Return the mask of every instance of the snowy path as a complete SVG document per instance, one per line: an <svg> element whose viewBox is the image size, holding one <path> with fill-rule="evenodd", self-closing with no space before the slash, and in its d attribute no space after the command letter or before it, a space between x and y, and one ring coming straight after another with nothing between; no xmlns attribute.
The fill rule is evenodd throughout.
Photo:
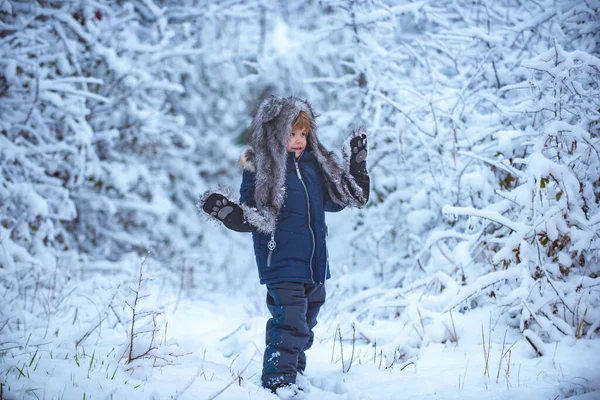
<svg viewBox="0 0 600 400"><path fill-rule="evenodd" d="M437 399L553 399L560 394L579 400L600 399L600 391L583 394L578 386L579 381L600 390L600 363L597 356L600 352L600 344L595 341L561 342L556 347L554 357L535 358L532 351L524 341L517 342L512 349L510 370L503 364L500 370L499 383L495 384L502 343L493 343L489 364L491 379L483 376L485 365L481 343L470 343L458 346L431 345L421 350L415 364L408 365L402 371L397 366L387 369L373 362L373 349L369 346L356 346L354 363L347 374L342 374L340 362L332 363L332 341L323 339L332 335L333 329L323 322L316 331L317 339L309 354L307 399L332 400ZM178 398L183 399L208 399L233 382L217 399L274 399L278 398L259 387L263 333L266 315L249 317L249 307L255 309L256 305L249 305L249 299L228 299L212 302L182 302L175 314L168 315L168 334L179 342L180 348L194 353L181 358L181 366L156 369L144 389L154 399ZM242 379L238 379L238 372L242 370Z"/></svg>

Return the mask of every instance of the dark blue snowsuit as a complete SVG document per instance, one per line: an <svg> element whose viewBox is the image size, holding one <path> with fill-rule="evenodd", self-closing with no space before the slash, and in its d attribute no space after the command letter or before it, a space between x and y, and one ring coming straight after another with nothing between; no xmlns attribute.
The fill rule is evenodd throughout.
<svg viewBox="0 0 600 400"><path fill-rule="evenodd" d="M317 314L325 299L324 281L330 277L326 243L327 229L324 212L336 212L345 208L332 201L324 185L323 176L311 151L304 151L296 161L294 152L287 153L287 164L285 184L286 198L279 214L274 235L275 247L268 248L271 235L253 232L254 249L261 283L268 285L267 304L272 317L267 324L263 374L262 378L264 387L295 382L297 372L303 372L306 365L305 351L311 347L314 335L312 330L317 322ZM250 206L255 206L254 195L254 173L244 170L240 201Z"/></svg>

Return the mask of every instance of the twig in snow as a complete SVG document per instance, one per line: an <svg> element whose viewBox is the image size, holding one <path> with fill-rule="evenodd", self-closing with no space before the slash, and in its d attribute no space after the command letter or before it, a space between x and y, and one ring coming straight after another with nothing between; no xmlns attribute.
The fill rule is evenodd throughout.
<svg viewBox="0 0 600 400"><path fill-rule="evenodd" d="M342 340L341 329L342 328L338 327L338 332L340 343L341 360L342 364L342 370L343 372L345 371L344 360L343 349Z"/></svg>
<svg viewBox="0 0 600 400"><path fill-rule="evenodd" d="M469 360L467 360L467 365L466 365L463 377L462 384L462 388L460 389L464 390L464 385L466 381L466 376L469 364Z"/></svg>
<svg viewBox="0 0 600 400"><path fill-rule="evenodd" d="M236 334L241 328L245 328L243 329L248 330L250 329L250 325L246 324L247 323L242 323L233 331L227 335L219 339L220 342L224 341L229 338Z"/></svg>
<svg viewBox="0 0 600 400"><path fill-rule="evenodd" d="M421 340L422 341L423 341L423 337L419 332L416 326L412 321L411 319L411 323L414 330L417 334Z"/></svg>
<svg viewBox="0 0 600 400"><path fill-rule="evenodd" d="M355 334L356 330L355 329L355 325L353 322L352 326L353 332L352 344L352 348L351 357L347 369L343 369L343 373L348 373L352 365L354 357L355 349L355 338L356 340ZM341 333L340 335L340 341L341 339Z"/></svg>
<svg viewBox="0 0 600 400"><path fill-rule="evenodd" d="M544 355L543 354L540 347L533 342L535 341L539 341L539 338L531 331L527 329L523 333L524 336L527 341L532 347L536 353L536 355L540 357Z"/></svg>
<svg viewBox="0 0 600 400"><path fill-rule="evenodd" d="M535 351L537 356L542 356L542 354L539 350L533 343L530 339L530 338L526 336L526 339L527 341L532 347Z"/></svg>
<svg viewBox="0 0 600 400"><path fill-rule="evenodd" d="M484 360L486 363L484 371L484 375L485 377L488 373L487 355L486 351L485 342L485 337L484 332L483 323L481 323L482 339L482 344L483 350Z"/></svg>
<svg viewBox="0 0 600 400"><path fill-rule="evenodd" d="M495 160L485 157L481 156L470 151L458 151L458 154L473 158L491 165L503 170L508 173L515 176L521 180L525 179L525 174L521 171L509 165L504 164Z"/></svg>
<svg viewBox="0 0 600 400"><path fill-rule="evenodd" d="M508 270L504 270L493 272L478 278L472 283L461 289L460 293L459 301L455 302L451 306L446 308L445 312L450 310L456 307L464 301L475 295L480 294L482 290L501 281L507 280L518 279L520 278L519 271L515 269Z"/></svg>
<svg viewBox="0 0 600 400"><path fill-rule="evenodd" d="M453 339L458 346L458 337L456 331L455 325L452 314L451 310L448 312L450 313L450 317L452 322L453 332Z"/></svg>
<svg viewBox="0 0 600 400"><path fill-rule="evenodd" d="M526 232L527 228L524 224L515 222L495 211L483 210L476 209L472 207L457 207L446 205L442 209L442 213L447 214L463 215L468 216L473 216L492 221L493 222L504 226L515 232Z"/></svg>
<svg viewBox="0 0 600 400"><path fill-rule="evenodd" d="M252 357L242 370L224 387L218 391L208 397L207 400L213 400L224 392L232 385L237 381L238 381L241 376L245 371L254 359L254 357Z"/></svg>
<svg viewBox="0 0 600 400"><path fill-rule="evenodd" d="M420 320L420 323L423 330L423 333L425 333L424 323L423 320L422 316L420 312L420 310L417 306L417 312L419 316Z"/></svg>
<svg viewBox="0 0 600 400"><path fill-rule="evenodd" d="M106 320L107 316L106 314L104 317L99 320L97 324L86 332L81 338L76 341L76 346L78 346L90 336L92 332L93 332Z"/></svg>
<svg viewBox="0 0 600 400"><path fill-rule="evenodd" d="M489 359L491 351L491 336L492 326L491 328L492 320L492 313L490 310L490 315L488 333L488 352L487 356L486 365L487 367L489 364ZM488 378L490 377L489 366L488 368Z"/></svg>
<svg viewBox="0 0 600 400"><path fill-rule="evenodd" d="M171 397L174 400L176 400L189 389L189 387L193 384L203 371L203 366L202 366L200 367L199 367L195 375L190 380L181 390L182 391L177 391L175 395Z"/></svg>
<svg viewBox="0 0 600 400"><path fill-rule="evenodd" d="M561 294L554 285L552 280L543 263L541 258L541 254L539 246L539 241L535 240L537 252L539 267L543 272L545 276L547 281L551 287L557 295L560 300L565 308L573 315L575 315L575 313L568 305L564 298L564 294ZM537 232L533 233L537 236Z"/></svg>
<svg viewBox="0 0 600 400"><path fill-rule="evenodd" d="M337 332L336 330L336 334L334 336L333 344L332 348L332 352L331 361L333 364L334 360L335 348ZM339 326L338 324L338 328L339 330Z"/></svg>
<svg viewBox="0 0 600 400"><path fill-rule="evenodd" d="M585 320L586 314L587 316L588 307L586 307L577 328L576 333L576 338L580 338L581 336L582 328Z"/></svg>
<svg viewBox="0 0 600 400"><path fill-rule="evenodd" d="M375 339L374 344L374 364L376 363L377 351L376 352L377 348L377 343Z"/></svg>
<svg viewBox="0 0 600 400"><path fill-rule="evenodd" d="M105 312L105 315L101 318L99 320L97 324L86 332L81 338L76 341L76 345L78 346L88 338L108 317L108 312ZM115 291L108 305L108 308L112 309L112 304L117 294L117 292ZM92 299L88 299L93 305L94 303L90 300ZM113 311L114 313L114 308Z"/></svg>
<svg viewBox="0 0 600 400"><path fill-rule="evenodd" d="M143 277L143 269L149 255L149 253L144 259L140 266L137 290L131 289L135 294L133 305L126 303L132 310L132 316L127 353L127 358L126 363L130 364L135 360L151 357L153 357L155 362L159 359L164 361L168 364L173 363L167 357L177 357L182 355L168 354L163 357L152 353L158 349L155 341L161 328L157 322L157 318L161 313L153 310L139 311L138 306L139 301L144 298L150 295L141 295L142 283L150 279ZM134 344L135 340L138 336L145 334L150 334L150 340L143 352L134 356ZM144 318L151 317L151 326L136 330L136 324L140 318Z"/></svg>
<svg viewBox="0 0 600 400"><path fill-rule="evenodd" d="M416 120L411 117L400 105L392 100L384 94L377 91L369 90L369 94L379 98L385 101L399 112L419 131L425 135L429 137L434 138L435 136L429 133L422 127L418 124Z"/></svg>
<svg viewBox="0 0 600 400"><path fill-rule="evenodd" d="M400 371L402 371L406 368L411 365L412 365L416 364L412 361L411 361L409 362L408 362L403 366L400 368Z"/></svg>
<svg viewBox="0 0 600 400"><path fill-rule="evenodd" d="M512 350L509 350L508 352L508 356L506 373L505 373L507 385L507 389L509 389L510 385L509 381L510 371L510 365Z"/></svg>
<svg viewBox="0 0 600 400"><path fill-rule="evenodd" d="M233 359L230 364L229 368L232 373L233 373L233 369L232 368L234 363L240 355L241 354L237 354Z"/></svg>
<svg viewBox="0 0 600 400"><path fill-rule="evenodd" d="M484 330L483 325L483 323L481 324L482 332L482 343L485 363L484 376L491 378L490 374L489 365L489 361L491 350L491 314L490 317L490 321L488 335L488 345L486 350Z"/></svg>
<svg viewBox="0 0 600 400"><path fill-rule="evenodd" d="M505 332L502 346L501 350L501 354L500 358L499 363L497 374L496 384L498 384L501 367L503 358L504 358L504 351L506 340L506 336L508 328L508 326L505 330Z"/></svg>

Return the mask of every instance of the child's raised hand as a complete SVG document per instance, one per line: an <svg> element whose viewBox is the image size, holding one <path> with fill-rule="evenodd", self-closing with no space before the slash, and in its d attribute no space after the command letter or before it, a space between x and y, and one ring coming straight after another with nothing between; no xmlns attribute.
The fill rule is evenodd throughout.
<svg viewBox="0 0 600 400"><path fill-rule="evenodd" d="M350 144L351 151L350 156L350 172L352 175L361 174L366 174L367 172L366 168L367 150L367 135L363 133L356 136L351 139Z"/></svg>
<svg viewBox="0 0 600 400"><path fill-rule="evenodd" d="M230 215L234 208L228 205L228 200L223 196L216 194L212 194L207 200L204 206L204 210L209 213L213 216L223 221Z"/></svg>

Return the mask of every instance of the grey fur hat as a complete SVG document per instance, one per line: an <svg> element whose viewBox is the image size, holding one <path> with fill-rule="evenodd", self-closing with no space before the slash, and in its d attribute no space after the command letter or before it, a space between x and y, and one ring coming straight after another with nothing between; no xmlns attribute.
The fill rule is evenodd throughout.
<svg viewBox="0 0 600 400"><path fill-rule="evenodd" d="M271 96L261 103L252 124L246 147L240 159L240 167L255 173L255 189L254 194L256 209L242 204L245 218L261 232L270 233L275 230L277 217L285 199L285 183L287 162L287 142L292 130L292 125L302 110L310 119L311 130L308 140L307 147L313 154L322 172L327 191L334 202L341 205L361 208L365 203L365 194L349 172L349 151L344 151L344 163L341 163L338 157L323 146L318 139L314 112L308 102L292 96L288 97ZM367 133L362 129L357 129L352 132L345 141L346 145L352 137ZM212 192L207 192L200 200L200 208L203 201Z"/></svg>

